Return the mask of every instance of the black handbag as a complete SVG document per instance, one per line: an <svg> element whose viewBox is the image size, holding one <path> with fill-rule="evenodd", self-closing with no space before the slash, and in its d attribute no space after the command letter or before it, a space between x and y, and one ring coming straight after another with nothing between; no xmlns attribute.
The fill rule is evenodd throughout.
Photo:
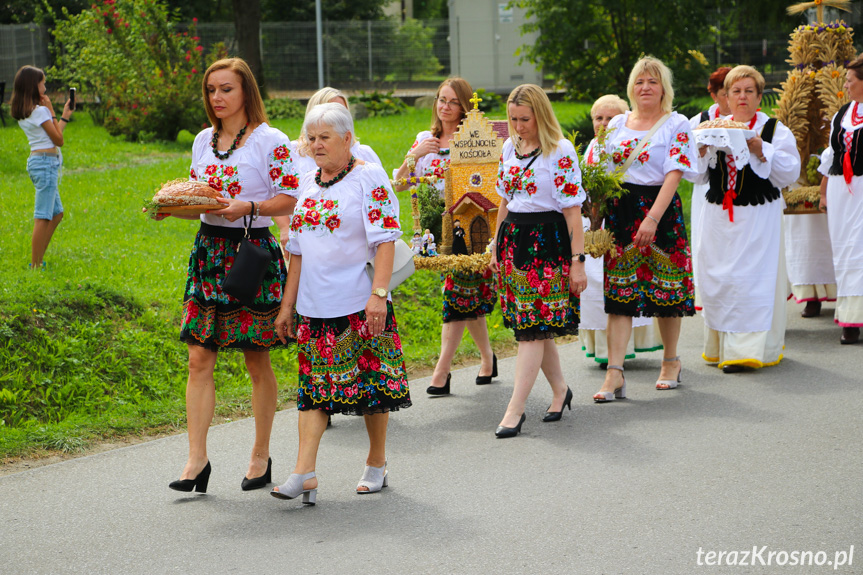
<svg viewBox="0 0 863 575"><path fill-rule="evenodd" d="M224 292L235 298L245 305L251 305L262 283L268 267L272 260L272 255L268 250L255 244L250 241L249 230L244 216L243 221L245 233L238 246L233 264L224 281L222 288Z"/></svg>

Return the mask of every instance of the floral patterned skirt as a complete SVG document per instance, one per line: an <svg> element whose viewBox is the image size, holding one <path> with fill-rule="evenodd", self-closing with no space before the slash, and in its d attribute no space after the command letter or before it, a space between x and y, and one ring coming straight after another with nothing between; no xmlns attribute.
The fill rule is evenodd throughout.
<svg viewBox="0 0 863 575"><path fill-rule="evenodd" d="M635 317L674 317L691 316L695 314L694 292L690 246L688 242L680 197L676 192L658 225L654 242L643 248L636 247L633 242L636 232L656 199L661 186L646 186L626 183L627 194L613 201L605 226L614 234L616 251L605 256L604 296L606 313Z"/></svg>
<svg viewBox="0 0 863 575"><path fill-rule="evenodd" d="M569 275L571 259L571 248L564 216L558 212L524 213L510 212L501 226L497 243L497 256L500 269L498 276L498 289L505 326L514 330L516 340L523 341L546 339L578 333L579 311L579 298L569 291Z"/></svg>
<svg viewBox="0 0 863 575"><path fill-rule="evenodd" d="M443 286L443 322L470 320L482 317L492 312L496 299L495 279L493 274L489 269L482 274L463 272L448 272L442 274Z"/></svg>
<svg viewBox="0 0 863 575"><path fill-rule="evenodd" d="M394 411L412 406L398 331L392 304L388 301L385 331L375 338L369 335L364 310L343 317L322 319L298 316L297 329L299 384L297 404L299 410L320 409L329 414L336 413L362 415Z"/></svg>
<svg viewBox="0 0 863 575"><path fill-rule="evenodd" d="M246 306L222 291L222 283L233 264L239 242L243 235L243 229L214 226L202 222L190 256L184 298L184 311L180 336L181 341L216 351L229 349L259 351L282 345L274 331L275 321L278 315L286 276L286 267L278 242L266 228L254 228L249 230L252 242L265 248L272 254L272 260L259 290L251 305Z"/></svg>

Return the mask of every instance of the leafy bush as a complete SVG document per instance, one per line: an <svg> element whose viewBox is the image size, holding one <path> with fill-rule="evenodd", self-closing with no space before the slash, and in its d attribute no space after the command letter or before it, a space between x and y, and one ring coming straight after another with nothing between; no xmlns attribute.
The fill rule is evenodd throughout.
<svg viewBox="0 0 863 575"><path fill-rule="evenodd" d="M299 101L289 98L279 98L275 99L269 99L265 101L265 106L269 120L294 119L300 119L304 118L305 112L305 107Z"/></svg>
<svg viewBox="0 0 863 575"><path fill-rule="evenodd" d="M103 122L109 133L140 141L156 139L174 140L181 129L196 133L207 119L201 101L200 85L207 63L196 33L196 19L184 33L178 29L176 16L163 0L102 0L77 15L70 15L65 9L54 31L56 63L48 75L90 92L101 101L101 109L94 116L94 121Z"/></svg>
<svg viewBox="0 0 863 575"><path fill-rule="evenodd" d="M442 215L445 209L445 202L440 196L438 190L433 186L426 184L419 184L417 194L420 206L420 223L423 230L429 229L436 239L439 244L442 240Z"/></svg>
<svg viewBox="0 0 863 575"><path fill-rule="evenodd" d="M440 71L443 67L433 53L433 38L435 33L433 29L425 27L422 22L408 17L395 33L395 44L399 49L401 53L395 55L392 65L397 77L412 81L414 76L434 74Z"/></svg>
<svg viewBox="0 0 863 575"><path fill-rule="evenodd" d="M573 134L574 138L573 142L576 147L580 146L582 150L586 148L589 143L594 136L594 131L591 116L587 113L576 117L574 121L562 125L561 127L564 134Z"/></svg>
<svg viewBox="0 0 863 575"><path fill-rule="evenodd" d="M361 91L359 96L350 96L349 98L352 103L360 103L364 105L371 116L386 116L402 114L408 109L407 105L400 99L394 96L392 91L385 93L376 91L368 93Z"/></svg>
<svg viewBox="0 0 863 575"><path fill-rule="evenodd" d="M503 98L499 95L480 87L476 92L481 101L478 106L481 111L485 114L495 111L503 106Z"/></svg>

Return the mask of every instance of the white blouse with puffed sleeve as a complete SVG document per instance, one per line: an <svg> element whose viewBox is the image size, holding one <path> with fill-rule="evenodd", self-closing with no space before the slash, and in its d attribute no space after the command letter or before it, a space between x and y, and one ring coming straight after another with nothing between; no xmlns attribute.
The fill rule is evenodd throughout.
<svg viewBox="0 0 863 575"><path fill-rule="evenodd" d="M296 308L298 313L307 317L322 318L342 317L363 310L371 294L372 283L365 270L367 260L375 255L378 244L398 240L402 234L399 222L399 204L386 173L380 165L371 163L357 165L339 182L329 187L321 187L315 181L315 172L307 172L302 178L300 195L292 219L286 251L303 257Z"/></svg>
<svg viewBox="0 0 863 575"><path fill-rule="evenodd" d="M581 173L576 152L571 142L566 139L561 139L554 150L547 155L518 159L512 142L509 138L504 144L501 158L496 191L503 198L507 200L507 210L514 213L541 212L553 211L560 212L566 208L581 206L587 198L581 182Z"/></svg>

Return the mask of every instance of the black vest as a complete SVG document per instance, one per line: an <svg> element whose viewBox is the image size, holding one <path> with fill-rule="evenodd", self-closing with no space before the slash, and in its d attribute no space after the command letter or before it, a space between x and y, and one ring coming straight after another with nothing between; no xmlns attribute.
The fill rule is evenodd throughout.
<svg viewBox="0 0 863 575"><path fill-rule="evenodd" d="M850 105L849 103L840 108L833 120L833 127L830 144L834 154L834 161L828 172L831 175L843 175L843 164L846 148L844 139L846 130L841 127L842 120ZM859 153L863 144L861 140L863 137L863 129L859 129L854 132L852 137L851 156L852 169L853 175L858 176L863 175L863 154Z"/></svg>
<svg viewBox="0 0 863 575"><path fill-rule="evenodd" d="M748 163L742 170L738 169L736 185L737 196L733 201L734 206L760 205L778 199L781 194L780 190L773 186L768 179L763 179L756 175ZM706 195L706 200L711 203L722 205L725 194L728 188L728 169L725 152L718 152L716 166L709 169L709 189ZM775 132L776 119L771 118L765 123L760 136L764 142L771 143Z"/></svg>

